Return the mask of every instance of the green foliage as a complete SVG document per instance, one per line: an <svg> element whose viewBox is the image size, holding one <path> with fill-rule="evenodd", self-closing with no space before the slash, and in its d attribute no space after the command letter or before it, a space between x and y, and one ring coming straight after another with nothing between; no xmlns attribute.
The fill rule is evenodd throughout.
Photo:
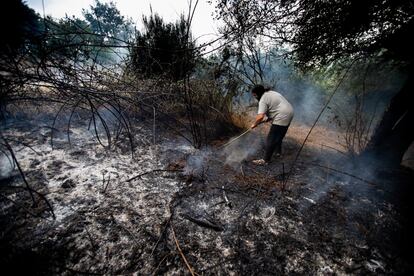
<svg viewBox="0 0 414 276"><path fill-rule="evenodd" d="M23 82L21 75L14 76L17 68L17 61L23 56L32 54L35 50L34 44L38 44L42 27L41 22L33 10L29 8L21 1L6 1L2 6L0 10L0 27L1 31L0 42L0 119L3 119L7 104L12 96L13 92L21 90Z"/></svg>
<svg viewBox="0 0 414 276"><path fill-rule="evenodd" d="M91 31L87 23L80 19L67 17L55 22L53 18L48 18L45 20L46 28L44 35L44 41L39 46L39 48L36 54L40 60L47 60L51 59L64 63L70 60L75 60L79 62L88 60L90 55L91 50L88 45L91 40Z"/></svg>
<svg viewBox="0 0 414 276"><path fill-rule="evenodd" d="M19 55L22 59L43 63L50 61L55 64L62 64L69 61L105 64L112 63L127 53L127 48L135 33L135 29L131 21L124 18L112 2L103 4L97 0L89 10L83 10L84 19L73 17L67 17L57 20L51 17L42 18L21 1L10 1L1 12L1 24L2 32L0 48L0 53L4 59L14 59ZM6 17L6 13L16 15L11 17Z"/></svg>
<svg viewBox="0 0 414 276"><path fill-rule="evenodd" d="M119 11L113 2L107 3L102 3L97 0L95 0L95 6L90 6L90 10L83 10L83 15L91 30L97 36L96 40L104 44L123 45L129 42L134 34L134 29L132 21L129 19L125 19L125 17L121 15Z"/></svg>
<svg viewBox="0 0 414 276"><path fill-rule="evenodd" d="M132 21L122 16L116 6L113 2L106 3L102 3L98 0L95 0L95 4L90 6L90 10L83 10L83 15L88 25L87 29L91 32L87 37L87 44L92 45L92 54L99 63L110 63L114 62L114 58L117 58L119 51L117 48L122 47L127 47L131 41L135 31Z"/></svg>
<svg viewBox="0 0 414 276"><path fill-rule="evenodd" d="M187 23L183 16L175 23L165 23L159 15L154 14L149 17L143 17L144 29L144 33L137 33L136 41L130 56L130 67L136 76L147 78L161 75L176 81L181 80L192 71L195 65L195 46L191 39L191 34L189 31Z"/></svg>

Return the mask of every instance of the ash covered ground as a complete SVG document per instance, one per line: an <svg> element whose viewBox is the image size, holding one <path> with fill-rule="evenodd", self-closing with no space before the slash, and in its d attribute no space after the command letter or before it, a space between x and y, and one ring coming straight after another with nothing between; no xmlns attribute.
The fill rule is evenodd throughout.
<svg viewBox="0 0 414 276"><path fill-rule="evenodd" d="M293 174L287 179L287 173L303 138L310 128L294 124L288 132L284 146L284 156L265 167L253 166L249 160L261 156L265 130L252 133L223 150L216 145L199 150L171 135L157 135L155 146L151 127L137 127L134 131L135 146L132 153L126 138L121 136L110 149L102 147L88 126L74 124L70 129L70 144L65 126L57 124L53 132L47 125L33 127L34 121L24 127L9 126L3 133L8 137L30 188L44 196L47 202L38 194L34 193L35 205L22 178L9 160L2 158L1 200L1 262L4 269L17 273L70 275L91 274L183 275L188 274L210 275L351 274L404 274L411 270L406 244L411 240L407 220L407 203L402 195L408 194L405 189L412 179L412 171L390 172L369 172L347 165L336 132L319 129L321 134L311 139L293 170ZM53 216L47 203L53 208Z"/></svg>

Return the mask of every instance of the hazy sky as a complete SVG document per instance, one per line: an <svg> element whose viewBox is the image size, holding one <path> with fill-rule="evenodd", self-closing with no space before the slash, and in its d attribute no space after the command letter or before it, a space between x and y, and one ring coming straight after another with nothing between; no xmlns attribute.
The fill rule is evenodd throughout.
<svg viewBox="0 0 414 276"><path fill-rule="evenodd" d="M161 15L167 23L176 21L181 13L188 14L188 8L189 0L105 0L101 0L101 3L114 2L121 14L126 17L131 17L139 30L142 28L142 15L150 15L150 5L153 11ZM199 0L192 24L193 38L201 38L197 41L200 43L206 42L217 37L217 25L213 18L214 6L207 3L207 0ZM94 2L94 0L43 0L44 4L45 14L50 15L55 18L60 18L66 15L74 15L78 17L82 17L82 9L88 9ZM25 0L28 6L33 9L41 15L43 15L42 0ZM193 0L193 4L197 1Z"/></svg>

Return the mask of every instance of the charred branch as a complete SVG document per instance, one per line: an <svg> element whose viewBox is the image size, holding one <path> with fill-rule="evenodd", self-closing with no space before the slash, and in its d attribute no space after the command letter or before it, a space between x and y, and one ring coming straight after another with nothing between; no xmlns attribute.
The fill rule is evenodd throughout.
<svg viewBox="0 0 414 276"><path fill-rule="evenodd" d="M128 182L129 182L141 177L148 174L159 172L181 172L184 170L178 169L154 169L156 170L147 171L137 175L125 181Z"/></svg>
<svg viewBox="0 0 414 276"><path fill-rule="evenodd" d="M224 230L223 226L222 226L215 222L209 220L203 217L199 218L191 215L186 214L182 216L184 217L184 218L202 227L208 228L213 230L216 231L220 232Z"/></svg>

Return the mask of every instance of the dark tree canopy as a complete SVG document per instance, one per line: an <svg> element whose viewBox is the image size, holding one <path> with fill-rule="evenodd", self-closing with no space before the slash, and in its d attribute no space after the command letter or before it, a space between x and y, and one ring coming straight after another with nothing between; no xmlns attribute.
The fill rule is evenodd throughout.
<svg viewBox="0 0 414 276"><path fill-rule="evenodd" d="M319 60L323 64L340 58L344 56L378 54L381 50L384 57L404 61L412 61L412 50L413 43L409 35L414 31L413 24L414 7L412 1L390 0L372 0L360 1L338 0L336 1L300 1L300 7L303 11L298 18L296 22L298 30L293 39L297 46L295 47L299 60L305 63Z"/></svg>
<svg viewBox="0 0 414 276"><path fill-rule="evenodd" d="M194 44L191 40L191 33L189 32L187 23L183 16L177 23L165 23L159 15L154 14L149 17L143 17L144 28L144 32L137 34L136 42L132 51L130 65L136 75L143 77L151 77L161 75L177 80L183 79L188 73L192 71L195 65L195 59Z"/></svg>
<svg viewBox="0 0 414 276"><path fill-rule="evenodd" d="M20 1L6 1L6 3L2 3L2 6L0 10L0 27L1 31L0 42L0 53L3 59L13 57L23 50L24 52L25 45L32 43L36 40L41 28L41 23L35 12Z"/></svg>
<svg viewBox="0 0 414 276"><path fill-rule="evenodd" d="M297 62L301 65L324 65L344 57L382 55L387 59L395 59L399 61L411 61L413 45L410 38L413 31L414 3L409 0L336 0L332 1L318 0L259 0L237 0L233 1L221 0L217 5L218 17L226 22L224 31L229 39L238 41L245 36L263 36L269 38L270 43L274 43L279 47L288 45L292 49Z"/></svg>

